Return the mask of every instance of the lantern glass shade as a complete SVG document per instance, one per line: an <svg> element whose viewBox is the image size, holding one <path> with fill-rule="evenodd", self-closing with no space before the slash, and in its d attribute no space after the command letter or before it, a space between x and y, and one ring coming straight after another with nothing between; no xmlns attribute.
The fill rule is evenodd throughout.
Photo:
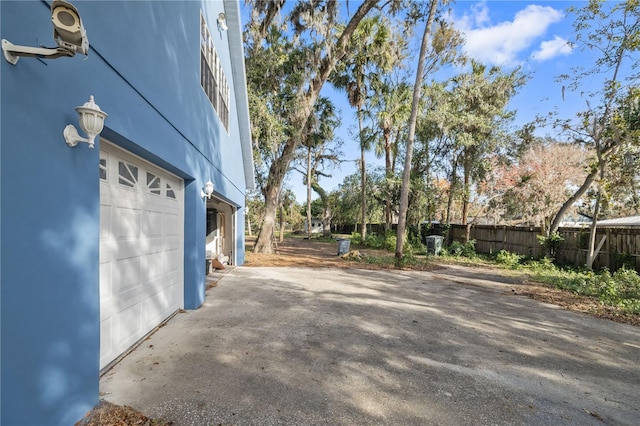
<svg viewBox="0 0 640 426"><path fill-rule="evenodd" d="M210 179L205 185L205 192L207 196L207 197L211 197L212 193L213 193L214 187L214 186Z"/></svg>
<svg viewBox="0 0 640 426"><path fill-rule="evenodd" d="M75 108L79 115L79 124L81 128L87 135L89 146L93 147L96 136L103 130L104 125L104 121L107 116L94 101L94 97L90 95L90 100L82 106Z"/></svg>

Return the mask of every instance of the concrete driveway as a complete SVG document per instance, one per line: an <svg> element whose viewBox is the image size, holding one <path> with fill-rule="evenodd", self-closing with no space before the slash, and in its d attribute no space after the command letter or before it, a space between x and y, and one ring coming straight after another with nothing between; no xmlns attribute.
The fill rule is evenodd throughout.
<svg viewBox="0 0 640 426"><path fill-rule="evenodd" d="M367 271L350 269L264 268L243 268L232 269L207 294L207 301L201 309L177 315L101 379L101 393L111 402L133 406L148 415L173 421L175 425L315 425L319 424L458 425L640 425L640 329L582 315L512 294L509 283L493 282L489 276L473 283L473 274L452 270L435 273L396 271Z"/></svg>

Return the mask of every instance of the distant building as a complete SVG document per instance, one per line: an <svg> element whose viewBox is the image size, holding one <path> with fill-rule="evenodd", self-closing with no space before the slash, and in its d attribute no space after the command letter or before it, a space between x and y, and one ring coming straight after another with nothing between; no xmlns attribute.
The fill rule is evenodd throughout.
<svg viewBox="0 0 640 426"><path fill-rule="evenodd" d="M627 216L629 217L624 217L609 219L597 220L597 227L640 227L640 216ZM586 215L576 214L575 215L566 217L561 224L562 227L587 227L591 225L592 219Z"/></svg>
<svg viewBox="0 0 640 426"><path fill-rule="evenodd" d="M640 216L627 216L629 217L624 217L612 219L600 220L597 222L597 226L602 227L640 227Z"/></svg>
<svg viewBox="0 0 640 426"><path fill-rule="evenodd" d="M311 219L311 234L319 234L323 233L323 224L321 220L319 219L315 218ZM307 234L309 233L307 221L305 219L304 233Z"/></svg>
<svg viewBox="0 0 640 426"><path fill-rule="evenodd" d="M560 224L561 227L581 227L590 226L592 221L591 217L575 212L564 216L562 221Z"/></svg>

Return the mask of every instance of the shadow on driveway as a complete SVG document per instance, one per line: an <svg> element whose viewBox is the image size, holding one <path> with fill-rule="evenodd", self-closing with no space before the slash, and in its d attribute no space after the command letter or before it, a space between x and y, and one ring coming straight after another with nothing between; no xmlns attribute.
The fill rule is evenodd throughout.
<svg viewBox="0 0 640 426"><path fill-rule="evenodd" d="M237 268L226 274L207 294L206 302L200 309L178 315L101 378L101 393L111 402L133 406L150 416L172 421L177 425L363 424L442 425L526 424L633 425L640 419L640 333L637 328L581 315L511 294L506 283L483 286L484 276L470 287L432 273L405 271L368 271L334 268Z"/></svg>

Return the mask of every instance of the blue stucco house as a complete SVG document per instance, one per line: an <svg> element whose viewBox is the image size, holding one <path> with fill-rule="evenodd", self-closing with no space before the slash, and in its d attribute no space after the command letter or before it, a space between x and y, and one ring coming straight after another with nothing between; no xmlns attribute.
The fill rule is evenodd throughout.
<svg viewBox="0 0 640 426"><path fill-rule="evenodd" d="M1 87L1 178L0 182L1 208L1 405L1 425L71 425L99 402L99 375L124 352L180 309L196 309L205 301L206 259L214 257L238 266L244 262L243 217L246 189L253 189L254 181L239 5L237 0L211 1L45 1L0 1L2 52L0 59ZM74 138L89 139L92 126L100 123L99 111L104 112L104 126L93 147Z"/></svg>

